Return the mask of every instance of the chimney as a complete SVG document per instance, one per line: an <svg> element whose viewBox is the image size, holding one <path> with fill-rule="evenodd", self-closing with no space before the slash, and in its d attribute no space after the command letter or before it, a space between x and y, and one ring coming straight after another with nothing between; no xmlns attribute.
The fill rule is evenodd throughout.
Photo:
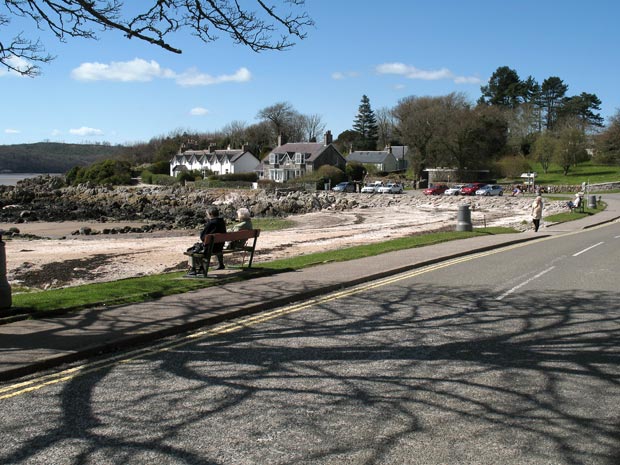
<svg viewBox="0 0 620 465"><path fill-rule="evenodd" d="M279 134L278 137L277 143L278 147L283 145L283 138L282 134Z"/></svg>
<svg viewBox="0 0 620 465"><path fill-rule="evenodd" d="M324 137L324 145L327 146L333 143L333 138L330 130L327 130Z"/></svg>

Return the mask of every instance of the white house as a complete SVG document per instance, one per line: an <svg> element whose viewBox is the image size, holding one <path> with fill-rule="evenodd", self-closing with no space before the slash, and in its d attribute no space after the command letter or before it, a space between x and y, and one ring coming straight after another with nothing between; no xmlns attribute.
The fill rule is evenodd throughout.
<svg viewBox="0 0 620 465"><path fill-rule="evenodd" d="M183 171L188 171L197 170L204 173L208 171L218 174L246 173L255 171L256 166L260 164L260 160L245 147L243 149L235 150L228 148L224 150L219 150L211 148L203 150L193 150L179 151L170 161L170 176L176 176Z"/></svg>

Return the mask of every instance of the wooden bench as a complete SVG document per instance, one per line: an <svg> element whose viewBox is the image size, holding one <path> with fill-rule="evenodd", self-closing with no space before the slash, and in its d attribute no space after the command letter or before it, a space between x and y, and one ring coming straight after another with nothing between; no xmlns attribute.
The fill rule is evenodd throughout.
<svg viewBox="0 0 620 465"><path fill-rule="evenodd" d="M196 258L202 258L204 270L203 276L207 276L211 258L214 254L213 249L216 244L223 244L229 242L232 246L229 248L225 248L222 252L224 255L241 252L243 255L242 268L248 253L249 255L248 268L251 268L256 246L257 240L260 234L260 229L254 229L252 230L242 230L233 232L210 234L206 235L203 242L205 247L203 253L184 252L184 254Z"/></svg>
<svg viewBox="0 0 620 465"><path fill-rule="evenodd" d="M582 196L580 198L579 202L577 206L569 207L572 213L576 211L582 213L584 213L585 212L584 207L585 202Z"/></svg>

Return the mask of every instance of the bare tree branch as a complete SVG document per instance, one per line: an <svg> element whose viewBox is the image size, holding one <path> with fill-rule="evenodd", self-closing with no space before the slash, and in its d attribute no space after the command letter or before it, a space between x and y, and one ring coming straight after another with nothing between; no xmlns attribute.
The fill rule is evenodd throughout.
<svg viewBox="0 0 620 465"><path fill-rule="evenodd" d="M136 38L174 53L182 53L181 49L172 44L168 39L175 32L188 31L204 43L209 43L218 40L217 32L226 33L235 44L241 44L257 52L268 50L285 50L306 37L305 30L315 24L303 9L306 0L279 0L280 7L267 5L261 0L255 0L254 8L244 8L235 0L142 0L140 4L149 4L140 14L126 16L126 9L120 0L4 0L0 5L0 28L9 26L11 17L19 17L33 22L38 29L51 31L59 41L65 41L67 37L74 38L97 39L96 27L120 32L128 38ZM53 57L45 53L43 46L39 39L26 38L22 33L5 44L0 41L0 66L25 76L37 76L40 72L40 65L51 61ZM14 66L15 61L28 63L24 66Z"/></svg>

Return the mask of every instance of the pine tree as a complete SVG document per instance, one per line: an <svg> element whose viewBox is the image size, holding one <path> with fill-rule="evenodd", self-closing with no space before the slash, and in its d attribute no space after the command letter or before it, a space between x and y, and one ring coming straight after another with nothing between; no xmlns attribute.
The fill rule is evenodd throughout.
<svg viewBox="0 0 620 465"><path fill-rule="evenodd" d="M361 101L353 126L353 130L357 132L360 137L356 144L356 149L369 150L376 150L376 146L378 138L378 126L376 118L370 104L369 98L365 95L363 95Z"/></svg>

